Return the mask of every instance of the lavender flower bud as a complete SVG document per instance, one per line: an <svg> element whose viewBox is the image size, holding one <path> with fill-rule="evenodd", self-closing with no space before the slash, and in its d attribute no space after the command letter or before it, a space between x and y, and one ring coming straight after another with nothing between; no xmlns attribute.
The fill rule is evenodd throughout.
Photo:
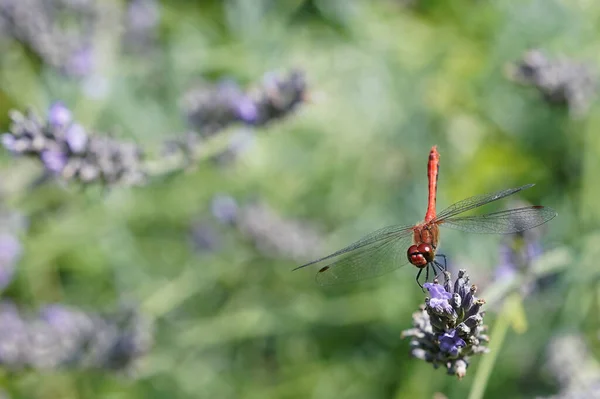
<svg viewBox="0 0 600 399"><path fill-rule="evenodd" d="M80 154L84 152L86 148L88 141L88 137L86 132L84 128L80 124L74 123L69 127L65 133L65 139L68 146L71 151L75 154Z"/></svg>
<svg viewBox="0 0 600 399"><path fill-rule="evenodd" d="M2 146L11 152L18 152L17 147L16 145L17 141L16 137L10 134L10 133L6 133L2 135Z"/></svg>
<svg viewBox="0 0 600 399"><path fill-rule="evenodd" d="M244 97L240 97L236 105L237 114L240 119L248 124L252 124L256 122L258 118L258 110L256 104L252 102L250 98Z"/></svg>
<svg viewBox="0 0 600 399"><path fill-rule="evenodd" d="M71 123L72 119L72 114L70 110L61 102L55 102L50 108L48 114L48 122L51 126L58 127L64 127Z"/></svg>
<svg viewBox="0 0 600 399"><path fill-rule="evenodd" d="M462 300L462 299L458 293L454 293L451 301L452 308L456 309L461 308Z"/></svg>
<svg viewBox="0 0 600 399"><path fill-rule="evenodd" d="M68 160L67 158L67 154L58 151L46 150L41 153L40 156L45 168L49 171L57 174L61 172L67 164Z"/></svg>

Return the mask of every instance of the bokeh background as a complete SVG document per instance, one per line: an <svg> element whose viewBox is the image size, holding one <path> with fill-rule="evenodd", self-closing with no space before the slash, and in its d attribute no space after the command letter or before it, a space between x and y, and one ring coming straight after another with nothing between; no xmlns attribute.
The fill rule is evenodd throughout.
<svg viewBox="0 0 600 399"><path fill-rule="evenodd" d="M377 0L234 0L224 1L0 0L0 118L4 131L0 173L1 227L0 385L6 398L468 398L597 397L600 393L599 341L600 169L600 112L595 102L596 75L600 66L600 4L591 0ZM491 352L474 358L462 381L410 355L409 340L400 338L426 296L414 282L415 269L409 266L377 279L340 287L320 288L309 269L291 272L294 267L338 249L378 227L419 222L426 211L426 155L435 144L441 155L438 208L473 195L535 182L536 186L487 209L496 210L524 202L554 207L559 216L543 227L518 237L496 237L445 231L441 242L452 272L465 267L486 303ZM87 134L135 144L145 151L143 166L149 175L137 183L77 179L39 152L53 139L47 137L17 157L9 110L25 114L30 108L38 115L38 124L52 123L58 108L65 124L77 121Z"/></svg>

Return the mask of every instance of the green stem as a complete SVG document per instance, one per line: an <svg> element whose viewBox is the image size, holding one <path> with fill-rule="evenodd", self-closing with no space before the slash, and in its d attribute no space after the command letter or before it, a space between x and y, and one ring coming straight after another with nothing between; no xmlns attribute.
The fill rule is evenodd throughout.
<svg viewBox="0 0 600 399"><path fill-rule="evenodd" d="M498 354L502 346L510 325L510 319L511 303L513 299L520 300L518 294L514 294L508 298L498 316L493 329L490 333L491 340L489 345L490 353L482 358L476 373L475 377L468 399L478 399L482 398Z"/></svg>

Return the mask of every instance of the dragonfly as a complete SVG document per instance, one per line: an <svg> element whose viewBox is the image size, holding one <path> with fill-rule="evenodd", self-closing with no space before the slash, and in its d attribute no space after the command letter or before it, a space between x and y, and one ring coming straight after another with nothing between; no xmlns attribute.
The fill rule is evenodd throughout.
<svg viewBox="0 0 600 399"><path fill-rule="evenodd" d="M552 208L537 205L499 211L482 215L460 216L466 212L517 193L534 186L534 183L486 194L470 197L455 203L436 214L437 183L440 157L435 145L430 151L427 168L428 184L428 203L426 213L423 221L414 225L397 225L382 228L331 254L292 269L296 270L315 265L321 266L316 275L316 281L321 285L329 285L354 282L368 278L377 277L409 264L413 265L419 270L416 277L417 284L423 289L420 279L422 272L426 270L425 281L429 280L430 269L436 274L447 270L446 256L436 253L439 243L440 227L446 227L466 232L488 234L509 234L518 233L541 225L553 219L557 214ZM441 257L443 264L436 260Z"/></svg>

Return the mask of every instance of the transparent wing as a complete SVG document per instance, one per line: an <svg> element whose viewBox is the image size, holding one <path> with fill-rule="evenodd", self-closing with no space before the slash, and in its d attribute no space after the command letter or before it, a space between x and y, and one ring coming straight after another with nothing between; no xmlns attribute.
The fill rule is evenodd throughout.
<svg viewBox="0 0 600 399"><path fill-rule="evenodd" d="M412 242L413 234L413 226L392 226L377 230L358 241L332 254L308 263L293 270L295 270L320 263L321 268L317 274L316 279L319 284L324 285L352 282L378 276L401 267L409 262L405 253Z"/></svg>
<svg viewBox="0 0 600 399"><path fill-rule="evenodd" d="M507 189L493 193L474 196L455 203L442 211L438 213L435 220L441 223L446 219L460 214L467 211L497 200L498 200L534 186L534 184L528 184L523 186L515 188Z"/></svg>
<svg viewBox="0 0 600 399"><path fill-rule="evenodd" d="M508 234L515 233L527 230L543 224L554 218L557 214L553 209L541 206L532 206L496 212L482 215L450 218L444 220L440 222L443 226L463 231L487 234Z"/></svg>

